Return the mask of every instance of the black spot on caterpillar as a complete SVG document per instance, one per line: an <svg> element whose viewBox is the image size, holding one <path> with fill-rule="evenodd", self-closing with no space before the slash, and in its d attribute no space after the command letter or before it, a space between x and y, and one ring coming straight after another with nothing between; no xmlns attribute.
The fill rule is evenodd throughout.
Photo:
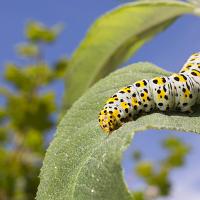
<svg viewBox="0 0 200 200"><path fill-rule="evenodd" d="M179 73L175 73L168 77L156 77L150 80L141 80L134 83L126 87L122 88L115 94L110 98L107 101L104 107L99 114L99 123L101 127L105 132L109 133L118 128L124 123L133 120L134 117L143 112L149 112L153 110L167 111L176 109L182 112L191 112L191 108L194 104L199 103L200 99L200 70L199 72L200 64L200 53L195 53L189 58Z"/></svg>

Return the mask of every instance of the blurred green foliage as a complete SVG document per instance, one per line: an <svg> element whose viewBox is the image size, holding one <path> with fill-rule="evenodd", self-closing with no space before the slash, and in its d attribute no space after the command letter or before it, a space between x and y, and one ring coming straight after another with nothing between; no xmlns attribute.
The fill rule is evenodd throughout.
<svg viewBox="0 0 200 200"><path fill-rule="evenodd" d="M172 170L176 168L182 167L184 164L185 158L188 153L189 153L190 149L191 148L180 139L176 137L169 137L164 140L163 139L162 147L166 150L168 151L168 156L158 163L155 163L138 159L138 157L135 157L135 152L134 155L135 161L137 162L134 170L137 175L138 176L143 179L146 184L146 187L144 191L141 191L133 192L133 196L138 200L146 200L155 199L159 197L164 197L169 195L172 187L172 184L169 177ZM138 150L137 153L138 155Z"/></svg>
<svg viewBox="0 0 200 200"><path fill-rule="evenodd" d="M56 25L51 28L46 27L42 24L34 21L32 21L28 23L25 31L27 39L28 39L33 42L38 42L51 43L55 41L63 27L59 24Z"/></svg>
<svg viewBox="0 0 200 200"><path fill-rule="evenodd" d="M55 126L56 122L53 116L59 108L55 101L55 91L46 91L45 87L63 77L69 61L65 58L58 59L52 67L44 60L43 56L42 47L50 43L55 42L61 30L60 24L49 29L40 23L31 21L26 26L25 30L27 43L18 45L16 50L19 56L29 60L30 64L23 66L12 63L7 63L4 74L4 78L10 88L0 88L0 94L5 100L5 105L0 108L0 122L1 126L0 131L0 188L0 200L6 200L10 199L17 200L34 199L39 181L38 176L46 148L45 143L45 139L50 130L52 130Z"/></svg>
<svg viewBox="0 0 200 200"><path fill-rule="evenodd" d="M39 56L39 49L37 45L36 44L32 44L31 43L27 44L21 44L18 46L16 50L17 50L17 53L21 56L26 57L30 58L28 57L32 57L34 58L38 56Z"/></svg>

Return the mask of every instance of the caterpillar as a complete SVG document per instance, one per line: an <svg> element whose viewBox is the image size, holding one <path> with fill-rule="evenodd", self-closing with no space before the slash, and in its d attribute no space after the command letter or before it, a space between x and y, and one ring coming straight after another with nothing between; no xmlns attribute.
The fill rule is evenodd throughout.
<svg viewBox="0 0 200 200"><path fill-rule="evenodd" d="M169 111L178 110L181 112L185 112L192 113L191 107L196 104L200 102L200 52L191 55L179 73L175 73L168 77L164 76L154 78L150 80L143 79L132 84L122 88L117 92L113 96L107 100L105 105L99 114L98 118L100 127L104 130L103 131L109 134L113 131L117 129L121 126L126 122L133 120L142 113L147 113L151 112L155 110L164 111Z"/></svg>

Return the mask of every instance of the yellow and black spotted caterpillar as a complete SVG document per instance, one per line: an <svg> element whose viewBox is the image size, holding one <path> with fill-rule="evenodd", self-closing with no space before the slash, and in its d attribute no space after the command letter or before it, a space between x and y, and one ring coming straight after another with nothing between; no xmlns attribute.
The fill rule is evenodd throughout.
<svg viewBox="0 0 200 200"><path fill-rule="evenodd" d="M168 77L156 77L150 80L146 80L146 79L138 81L133 84L126 87L122 88L108 100L99 115L99 123L101 127L105 132L109 133L121 126L125 122L133 120L135 116L141 113L146 112L150 112L154 110L166 111L179 109L182 112L192 112L191 107L196 104L200 102L200 53L194 53L188 60L183 67L179 73L175 73Z"/></svg>

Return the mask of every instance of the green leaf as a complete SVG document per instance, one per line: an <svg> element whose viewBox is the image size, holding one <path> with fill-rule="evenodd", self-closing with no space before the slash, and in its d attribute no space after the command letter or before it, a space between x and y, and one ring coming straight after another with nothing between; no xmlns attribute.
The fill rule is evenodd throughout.
<svg viewBox="0 0 200 200"><path fill-rule="evenodd" d="M170 137L163 142L163 147L168 150L170 154L169 155L162 163L163 167L168 169L170 168L179 167L183 165L184 164L185 156L189 153L190 149L190 147L182 142L179 138L174 137Z"/></svg>
<svg viewBox="0 0 200 200"><path fill-rule="evenodd" d="M40 96L36 96L32 94L26 95L16 95L10 96L7 100L6 111L7 109L7 114L10 119L10 123L19 130L25 131L26 132L30 129L34 129L40 132L43 132L48 130L53 127L54 123L52 117L51 119L51 115L55 112L55 94L52 92L47 92Z"/></svg>
<svg viewBox="0 0 200 200"><path fill-rule="evenodd" d="M134 161L140 161L142 157L142 153L138 150L135 150L133 153L133 157Z"/></svg>
<svg viewBox="0 0 200 200"><path fill-rule="evenodd" d="M0 108L0 124L6 117L6 113L5 108L1 107Z"/></svg>
<svg viewBox="0 0 200 200"><path fill-rule="evenodd" d="M24 141L23 143L25 147L30 149L34 151L35 152L42 152L43 148L43 137L41 133L41 132L38 131L34 129L30 129L32 130L27 131L26 135L24 137Z"/></svg>
<svg viewBox="0 0 200 200"><path fill-rule="evenodd" d="M79 98L93 83L115 69L118 65L132 56L142 45L167 27L178 17L187 13L193 13L195 7L190 4L178 1L146 1L144 2L139 2L126 4L112 11L107 13L98 19L97 19L88 32L85 38L75 52L69 65L69 70L66 76L66 86L67 90L65 95L64 102L65 107L69 108L75 100Z"/></svg>
<svg viewBox="0 0 200 200"><path fill-rule="evenodd" d="M145 200L144 193L139 191L137 192L132 192L132 199L139 200Z"/></svg>
<svg viewBox="0 0 200 200"><path fill-rule="evenodd" d="M112 95L122 87L132 83L143 78L152 78L161 75L170 75L170 73L166 72L159 68L147 63L138 63L117 71L100 81L76 102L64 117L59 125L55 138L48 149L40 175L41 180L37 195L37 200L62 200L66 199L75 200L91 199L100 200L128 200L132 198L128 191L123 179L122 171L120 162L123 152L131 142L134 132L149 129L171 129L179 131L184 131L200 133L199 117L200 113L200 109L191 117L178 113L170 116L160 113L156 113L141 117L135 121L127 123L117 130L112 133L109 137L104 134L98 124L98 114L108 97Z"/></svg>
<svg viewBox="0 0 200 200"><path fill-rule="evenodd" d="M7 139L8 134L8 130L4 127L3 128L1 124L0 131L0 144L6 141Z"/></svg>
<svg viewBox="0 0 200 200"><path fill-rule="evenodd" d="M37 57L39 54L39 49L37 45L33 44L29 43L31 44L22 44L18 45L16 51L17 49L17 53L21 56L30 58L28 57Z"/></svg>
<svg viewBox="0 0 200 200"><path fill-rule="evenodd" d="M145 161L147 162L142 162L138 164L137 165L135 169L136 172L138 176L140 176L147 179L151 176L153 175L154 171L153 166L151 162L149 162Z"/></svg>
<svg viewBox="0 0 200 200"><path fill-rule="evenodd" d="M174 152L178 151L176 150L183 147L187 147L186 146L179 138L175 137L171 137L173 136L170 137L163 141L163 147L168 150Z"/></svg>
<svg viewBox="0 0 200 200"><path fill-rule="evenodd" d="M5 75L5 79L11 83L18 89L25 92L30 92L44 85L46 85L54 80L54 73L48 65L44 63L39 64L35 65L30 65L24 68L17 66L16 65L11 63L6 65Z"/></svg>
<svg viewBox="0 0 200 200"><path fill-rule="evenodd" d="M30 41L35 42L39 42L50 43L54 42L63 28L64 27L60 24L58 24L54 26L51 28L49 28L38 22L34 21L31 21L27 24L25 32L26 36Z"/></svg>
<svg viewBox="0 0 200 200"><path fill-rule="evenodd" d="M66 57L62 57L64 58L60 58L55 64L54 69L54 75L58 78L63 78L66 72L67 72L68 66L68 62L69 62L67 58Z"/></svg>

